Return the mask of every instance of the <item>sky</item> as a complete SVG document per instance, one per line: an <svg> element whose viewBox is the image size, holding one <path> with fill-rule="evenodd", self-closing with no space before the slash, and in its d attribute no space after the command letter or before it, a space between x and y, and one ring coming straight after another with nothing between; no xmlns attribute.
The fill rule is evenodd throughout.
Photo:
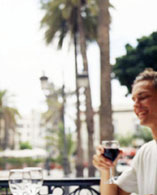
<svg viewBox="0 0 157 195"><path fill-rule="evenodd" d="M0 90L7 89L12 97L10 97L10 104L18 109L22 113L29 113L32 109L36 109L40 110L44 109L44 94L40 86L40 76L42 76L43 72L49 77L50 81L55 83L57 86L61 86L64 81L67 90L71 89L74 90L75 86L74 77L74 59L72 47L69 49L68 41L64 46L62 50L56 50L56 42L54 42L48 46L45 44L44 37L44 30L40 28L40 21L43 16L44 12L41 10L39 0L0 0L0 80ZM115 63L115 58L125 54L125 44L129 43L134 46L136 45L136 40L142 36L151 34L152 32L157 30L157 14L156 10L157 6L157 0L111 0L110 2L114 7L111 11L112 21L110 29L110 40L111 44L110 49L111 63ZM92 44L88 49L88 53L90 77L92 87L93 103L95 107L99 105L99 53L96 45ZM118 104L123 104L131 102L130 97L126 99L125 95L127 91L125 87L120 85L117 81L112 81L112 101L113 105ZM78 63L82 63L80 59Z"/></svg>

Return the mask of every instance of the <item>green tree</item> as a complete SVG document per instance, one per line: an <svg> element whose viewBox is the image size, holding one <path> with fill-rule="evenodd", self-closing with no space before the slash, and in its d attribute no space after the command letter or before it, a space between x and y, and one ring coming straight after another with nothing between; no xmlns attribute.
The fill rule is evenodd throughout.
<svg viewBox="0 0 157 195"><path fill-rule="evenodd" d="M119 134L115 136L116 138L119 142L121 147L127 147L132 146L133 138L134 140L134 135L132 134L128 134L123 136Z"/></svg>
<svg viewBox="0 0 157 195"><path fill-rule="evenodd" d="M0 135L1 133L0 140L0 144L3 149L6 149L8 147L14 147L14 143L13 142L11 146L9 140L10 139L9 135L9 131L13 131L14 134L16 130L16 123L17 117L20 117L20 115L17 109L9 106L8 103L8 99L9 99L7 90L4 90L0 91ZM2 130L3 132L4 130L4 137L2 136L3 134ZM2 127L3 125L3 129Z"/></svg>
<svg viewBox="0 0 157 195"><path fill-rule="evenodd" d="M129 44L126 44L125 48L126 50L126 54L122 56L117 58L116 61L115 65L113 67L113 71L115 75L115 79L116 78L120 81L121 85L125 85L127 87L128 91L128 93L131 93L131 87L134 80L136 76L146 68L152 68L155 70L157 70L157 32L154 32L148 36L144 36L141 38L137 39L137 45L134 47Z"/></svg>
<svg viewBox="0 0 157 195"><path fill-rule="evenodd" d="M140 126L139 126L134 133L129 133L128 135L128 133L125 135L117 134L115 135L117 140L119 141L120 145L121 146L123 147L136 146L134 145L138 143L136 143L138 139L143 140L143 144L144 143L148 142L153 139L151 131L148 127Z"/></svg>
<svg viewBox="0 0 157 195"><path fill-rule="evenodd" d="M140 126L139 126L134 136L134 138L138 138L143 139L144 142L147 142L153 139L151 131L148 127Z"/></svg>
<svg viewBox="0 0 157 195"><path fill-rule="evenodd" d="M93 1L92 0L88 0L88 4L84 3L87 1L81 0L82 1L76 0L49 0L45 2L44 0L41 0L42 8L46 11L44 16L41 21L41 27L45 27L46 28L45 35L45 39L47 44L49 44L56 38L58 38L58 46L59 50L62 47L64 40L67 35L71 35L70 36L73 43L74 37L74 35L78 34L79 30L78 23L78 19L81 13L81 18L83 23L86 40L90 41L95 40L96 35L97 15L97 11L96 6L93 5Z"/></svg>
<svg viewBox="0 0 157 195"><path fill-rule="evenodd" d="M20 148L21 150L28 149L32 149L32 147L28 141L26 142L21 142L20 144Z"/></svg>
<svg viewBox="0 0 157 195"><path fill-rule="evenodd" d="M64 132L63 125L61 124L59 124L58 130L56 132L52 131L51 130L51 135L47 136L46 138L48 142L49 148L52 148L53 146L53 150L54 150L58 151L57 155L54 157L52 156L53 161L58 163L62 166L64 166L64 153L63 155L64 151L64 134L63 130ZM67 146L67 151L68 159L69 163L72 159L72 155L73 156L76 150L76 146L75 142L74 142L72 137L72 133L69 131L70 132L66 133Z"/></svg>

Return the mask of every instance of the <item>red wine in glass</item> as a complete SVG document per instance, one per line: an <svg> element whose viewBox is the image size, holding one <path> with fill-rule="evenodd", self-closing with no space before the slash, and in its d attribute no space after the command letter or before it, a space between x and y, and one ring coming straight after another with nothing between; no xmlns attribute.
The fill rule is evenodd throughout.
<svg viewBox="0 0 157 195"><path fill-rule="evenodd" d="M104 150L104 154L103 154L105 158L107 158L112 161L114 161L118 155L120 151L119 150L118 148L105 148Z"/></svg>
<svg viewBox="0 0 157 195"><path fill-rule="evenodd" d="M106 141L102 141L102 146L104 147L104 151L103 156L108 159L112 161L113 162L117 157L120 151L119 148L119 142L115 140L104 140ZM112 168L110 168L110 176L109 181L106 182L106 184L113 184L114 182L114 178L112 174Z"/></svg>

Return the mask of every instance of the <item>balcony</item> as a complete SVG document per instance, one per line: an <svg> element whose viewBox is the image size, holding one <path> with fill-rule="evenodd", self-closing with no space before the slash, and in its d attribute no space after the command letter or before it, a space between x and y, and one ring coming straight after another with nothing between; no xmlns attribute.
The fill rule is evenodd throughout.
<svg viewBox="0 0 157 195"><path fill-rule="evenodd" d="M44 180L43 187L40 192L39 195L88 195L100 195L99 188L100 179L98 178L77 178L73 179L69 178L64 178L62 179ZM8 181L9 180L0 180L0 194L3 195L9 195L11 194L9 190Z"/></svg>

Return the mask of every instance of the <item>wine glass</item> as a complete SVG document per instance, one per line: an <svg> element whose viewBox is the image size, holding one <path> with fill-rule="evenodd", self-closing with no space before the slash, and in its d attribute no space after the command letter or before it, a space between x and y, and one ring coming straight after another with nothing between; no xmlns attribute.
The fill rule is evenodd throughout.
<svg viewBox="0 0 157 195"><path fill-rule="evenodd" d="M30 172L25 170L25 171L22 169L11 169L9 172L9 187L13 195L28 195L29 193L29 187L31 183L31 179Z"/></svg>
<svg viewBox="0 0 157 195"><path fill-rule="evenodd" d="M29 170L23 169L23 178L22 176L23 182L23 195L30 195L31 193L31 187L32 183L31 172Z"/></svg>
<svg viewBox="0 0 157 195"><path fill-rule="evenodd" d="M118 141L114 140L104 140L106 141L102 141L102 145L104 148L104 154L103 154L105 158L106 158L112 161L113 162L117 157L120 151L119 149L120 145ZM114 179L112 171L112 167L110 167L110 177L108 181L107 180L106 184L112 184L114 183Z"/></svg>
<svg viewBox="0 0 157 195"><path fill-rule="evenodd" d="M35 195L39 192L41 187L43 183L43 173L42 168L38 167L27 167L23 169L27 170L31 171L30 172L32 182L31 184L31 188L30 186L31 190L31 195Z"/></svg>

